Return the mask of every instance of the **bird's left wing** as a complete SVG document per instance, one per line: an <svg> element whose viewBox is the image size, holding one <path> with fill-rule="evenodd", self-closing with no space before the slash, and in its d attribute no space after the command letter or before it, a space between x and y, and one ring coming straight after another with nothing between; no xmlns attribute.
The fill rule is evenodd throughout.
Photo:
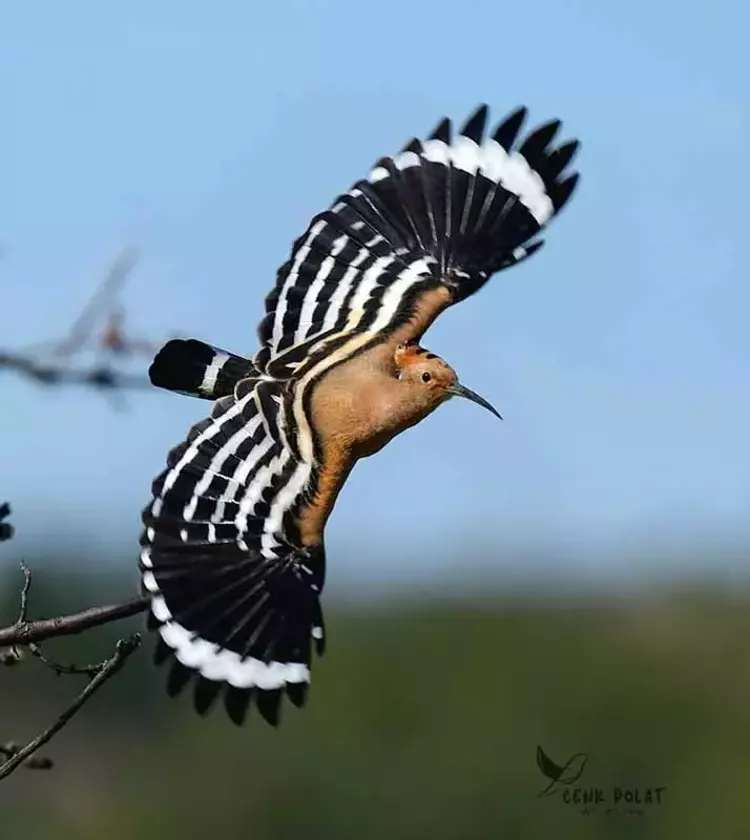
<svg viewBox="0 0 750 840"><path fill-rule="evenodd" d="M288 403L285 384L257 378L241 381L234 395L218 400L212 416L194 426L184 442L169 453L166 470L154 482L152 503L144 510L141 559L142 588L151 600L150 625L162 636L156 660L173 660L167 689L176 694L195 676L195 706L204 714L226 685L225 705L233 721L242 722L252 694L262 715L275 724L283 689L297 706L305 701L313 643L322 652L323 624L319 598L324 579L324 547L305 547L299 541L295 515L315 480L314 466L302 460L287 441Z"/></svg>
<svg viewBox="0 0 750 840"><path fill-rule="evenodd" d="M279 270L276 285L266 300L266 315L259 327L260 349L253 360L258 368L278 376L287 375L322 350L327 352L359 335L356 344L384 337L403 325L405 340L418 339L443 308L476 292L493 273L516 264L537 251L542 241L531 241L565 204L577 183L577 174L563 174L578 146L577 140L553 146L560 121L548 122L517 142L526 111L519 108L499 123L489 137L483 137L488 110L482 105L454 137L449 119L442 120L428 140L412 140L401 153L381 161L326 211L314 217L307 231L295 243L289 260Z"/></svg>

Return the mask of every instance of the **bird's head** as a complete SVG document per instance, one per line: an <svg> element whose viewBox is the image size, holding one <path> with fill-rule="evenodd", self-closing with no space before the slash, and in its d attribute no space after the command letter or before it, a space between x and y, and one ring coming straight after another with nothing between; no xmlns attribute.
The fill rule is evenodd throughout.
<svg viewBox="0 0 750 840"><path fill-rule="evenodd" d="M399 380L409 385L414 405L419 407L421 416L426 416L447 400L455 396L464 397L482 406L501 419L503 418L492 405L479 395L459 382L456 372L440 357L415 344L405 344L398 347L395 354L395 361Z"/></svg>

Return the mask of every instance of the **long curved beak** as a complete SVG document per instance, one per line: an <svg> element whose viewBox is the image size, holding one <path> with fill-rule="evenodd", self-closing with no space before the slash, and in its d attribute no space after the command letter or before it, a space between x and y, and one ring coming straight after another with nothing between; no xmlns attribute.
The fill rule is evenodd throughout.
<svg viewBox="0 0 750 840"><path fill-rule="evenodd" d="M452 396L458 396L466 398L480 405L488 410L501 420L503 419L499 412L487 401L475 392L459 383L457 383L447 389L448 393Z"/></svg>

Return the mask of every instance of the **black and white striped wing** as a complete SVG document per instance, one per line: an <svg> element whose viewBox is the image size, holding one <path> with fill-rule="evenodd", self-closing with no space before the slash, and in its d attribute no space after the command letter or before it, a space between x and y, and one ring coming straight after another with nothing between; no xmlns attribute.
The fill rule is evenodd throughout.
<svg viewBox="0 0 750 840"><path fill-rule="evenodd" d="M262 348L253 360L261 371L276 361L276 376L286 363L291 369L324 338L329 343L341 335L358 331L385 335L411 318L417 301L426 290L442 285L451 290L450 304L476 292L493 273L518 263L539 249L541 240L531 241L567 202L579 176L562 174L578 148L575 140L554 148L552 143L561 123L549 122L531 133L515 148L526 110L521 108L502 121L488 137L483 137L488 110L482 105L455 137L448 119L442 121L428 140L413 140L398 156L383 159L328 210L315 217L304 235L295 242L290 258L279 270L276 286L266 300L267 315L258 327ZM447 304L441 303L433 317Z"/></svg>
<svg viewBox="0 0 750 840"><path fill-rule="evenodd" d="M313 467L295 456L285 441L285 392L283 383L248 379L238 385L237 396L219 399L212 416L192 428L186 441L169 453L166 470L154 482L152 503L144 510L141 560L142 588L151 599L150 625L162 636L156 660L173 660L168 689L174 694L196 676L195 705L204 714L225 686L225 705L233 721L242 722L251 696L265 718L275 724L283 689L297 706L303 704L310 675L311 645L323 650L323 624L319 598L324 579L324 548L304 548L297 538L294 514L315 477Z"/></svg>

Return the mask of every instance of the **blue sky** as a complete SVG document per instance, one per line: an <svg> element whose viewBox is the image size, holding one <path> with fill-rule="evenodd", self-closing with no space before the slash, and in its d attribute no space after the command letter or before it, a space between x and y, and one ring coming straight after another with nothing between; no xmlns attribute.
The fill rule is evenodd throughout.
<svg viewBox="0 0 750 840"><path fill-rule="evenodd" d="M467 569L481 547L501 573L520 574L524 544L552 545L571 575L607 575L627 568L628 546L658 538L688 546L703 536L731 541L748 533L750 393L750 294L745 250L746 202L750 193L747 11L742 4L539 2L535 4L380 2L376 6L339 2L164 2L6 4L0 27L1 130L0 135L0 347L20 346L64 332L123 245L135 244L143 255L124 293L132 330L154 338L180 331L250 355L265 294L306 222L375 162L447 115L459 121L483 100L497 119L517 104L527 104L535 121L561 117L567 135L581 138L581 187L568 208L548 229L546 249L523 266L498 275L480 294L445 314L424 340L507 417L503 425L470 403L453 402L356 469L331 520L327 540L331 569L351 580L433 578L457 572L443 547L464 547ZM96 394L44 390L3 372L2 493L15 503L19 543L67 533L94 552L136 543L141 509L168 450L203 413L207 404L161 393L133 395L128 413L116 413Z"/></svg>

